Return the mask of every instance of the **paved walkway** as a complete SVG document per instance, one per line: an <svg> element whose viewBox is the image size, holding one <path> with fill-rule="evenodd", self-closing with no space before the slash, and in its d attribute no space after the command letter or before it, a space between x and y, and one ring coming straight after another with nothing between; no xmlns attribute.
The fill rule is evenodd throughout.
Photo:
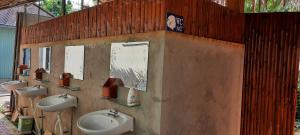
<svg viewBox="0 0 300 135"><path fill-rule="evenodd" d="M0 97L0 106L5 105L5 106L10 105L10 96L3 96L5 97Z"/></svg>
<svg viewBox="0 0 300 135"><path fill-rule="evenodd" d="M19 134L17 129L7 118L6 119L4 115L0 113L0 135L17 135Z"/></svg>
<svg viewBox="0 0 300 135"><path fill-rule="evenodd" d="M4 89L0 86L0 97L7 96L11 95L10 94L10 92L8 92L8 91ZM7 81L8 80L0 79L0 84Z"/></svg>
<svg viewBox="0 0 300 135"><path fill-rule="evenodd" d="M4 106L6 106L10 104L10 92L8 92L8 91L4 89L0 86L0 106L6 105ZM1 80L0 78L0 83L6 82L6 80Z"/></svg>
<svg viewBox="0 0 300 135"><path fill-rule="evenodd" d="M17 128L2 114L0 112L0 135L19 135ZM9 104L10 100L10 92L8 92L8 91L4 89L0 86L0 106L4 105L5 104ZM9 80L0 79L0 84L7 81Z"/></svg>

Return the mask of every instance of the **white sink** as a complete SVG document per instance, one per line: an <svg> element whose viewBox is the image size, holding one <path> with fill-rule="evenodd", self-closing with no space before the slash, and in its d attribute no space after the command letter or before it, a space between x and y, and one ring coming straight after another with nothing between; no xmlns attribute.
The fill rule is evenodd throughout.
<svg viewBox="0 0 300 135"><path fill-rule="evenodd" d="M1 83L0 85L5 89L8 91L13 91L19 88L26 87L27 85L27 81L19 80L14 80L16 81L12 81Z"/></svg>
<svg viewBox="0 0 300 135"><path fill-rule="evenodd" d="M88 135L119 135L134 130L133 118L132 117L122 113L118 112L117 116L115 117L111 115L109 115L110 111L111 110L103 110L99 111L86 114L79 118L77 122L77 127L84 133Z"/></svg>
<svg viewBox="0 0 300 135"><path fill-rule="evenodd" d="M38 96L46 95L47 93L47 88L42 86L31 86L29 87L25 87L17 89L16 90L16 91L19 95L31 98L34 98Z"/></svg>
<svg viewBox="0 0 300 135"><path fill-rule="evenodd" d="M69 95L65 96L67 97L63 97L60 95L55 95L53 96L47 97L41 100L36 104L38 108L39 108L47 112L58 112L63 110L64 109L70 108L73 107L77 107L77 97Z"/></svg>

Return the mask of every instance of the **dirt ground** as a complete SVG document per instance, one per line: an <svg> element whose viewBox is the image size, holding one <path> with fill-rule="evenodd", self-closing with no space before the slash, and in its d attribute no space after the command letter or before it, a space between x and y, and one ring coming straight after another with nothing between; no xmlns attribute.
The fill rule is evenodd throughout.
<svg viewBox="0 0 300 135"><path fill-rule="evenodd" d="M2 106L4 104L9 104L10 98L10 92L8 92L8 91L4 89L0 86L0 106ZM7 80L0 79L0 83L6 82Z"/></svg>

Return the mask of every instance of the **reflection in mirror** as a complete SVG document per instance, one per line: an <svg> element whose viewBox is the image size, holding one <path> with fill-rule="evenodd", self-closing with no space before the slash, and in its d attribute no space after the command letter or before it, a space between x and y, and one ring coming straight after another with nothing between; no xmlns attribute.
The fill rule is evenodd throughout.
<svg viewBox="0 0 300 135"><path fill-rule="evenodd" d="M74 79L76 79L83 80L84 68L84 47L83 45L81 46L67 46L65 49L65 63L64 72L66 73L70 73L72 74Z"/></svg>
<svg viewBox="0 0 300 135"><path fill-rule="evenodd" d="M39 68L43 68L47 73L50 73L51 55L51 48L49 47L42 47L44 48L39 48Z"/></svg>
<svg viewBox="0 0 300 135"><path fill-rule="evenodd" d="M146 91L147 87L147 78L148 64L148 60L149 42L131 42L127 43L112 43L111 47L111 51L110 72L110 77L113 78L121 78L124 83L125 87L138 89L139 90Z"/></svg>
<svg viewBox="0 0 300 135"><path fill-rule="evenodd" d="M29 48L24 48L23 51L23 65L26 65L28 69L29 67L30 69L31 63L31 49Z"/></svg>

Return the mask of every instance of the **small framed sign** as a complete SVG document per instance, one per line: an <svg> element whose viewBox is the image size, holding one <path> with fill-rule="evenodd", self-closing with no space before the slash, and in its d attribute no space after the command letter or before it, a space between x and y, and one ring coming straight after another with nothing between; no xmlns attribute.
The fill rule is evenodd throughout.
<svg viewBox="0 0 300 135"><path fill-rule="evenodd" d="M171 13L167 13L166 20L167 24L166 27L167 25L167 30L170 31L179 32L183 33L184 31L184 20L183 16L181 16Z"/></svg>

